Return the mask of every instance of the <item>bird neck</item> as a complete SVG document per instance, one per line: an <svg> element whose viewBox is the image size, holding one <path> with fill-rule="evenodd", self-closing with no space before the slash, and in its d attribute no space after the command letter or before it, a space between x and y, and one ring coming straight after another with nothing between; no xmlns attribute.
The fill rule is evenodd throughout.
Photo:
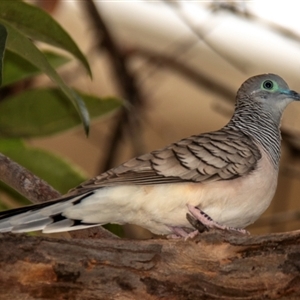
<svg viewBox="0 0 300 300"><path fill-rule="evenodd" d="M270 159L273 164L275 169L279 169L279 164L281 152L281 135L280 130L281 114L274 118L274 114L272 112L265 109L261 106L254 107L246 103L240 103L236 108L233 116L229 123L224 127L235 130L238 129L261 145L268 155Z"/></svg>

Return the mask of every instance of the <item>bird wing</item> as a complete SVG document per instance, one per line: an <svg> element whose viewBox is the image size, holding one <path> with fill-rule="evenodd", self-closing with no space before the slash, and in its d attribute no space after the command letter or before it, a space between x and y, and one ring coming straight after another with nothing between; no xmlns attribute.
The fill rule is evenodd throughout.
<svg viewBox="0 0 300 300"><path fill-rule="evenodd" d="M224 128L221 130L187 138L163 148L130 160L121 165L85 182L71 192L79 193L101 187L132 184L135 185L145 185L174 183L186 181L191 182L202 182L233 179L247 174L255 169L258 161L261 157L261 153L258 147L253 140L241 132Z"/></svg>

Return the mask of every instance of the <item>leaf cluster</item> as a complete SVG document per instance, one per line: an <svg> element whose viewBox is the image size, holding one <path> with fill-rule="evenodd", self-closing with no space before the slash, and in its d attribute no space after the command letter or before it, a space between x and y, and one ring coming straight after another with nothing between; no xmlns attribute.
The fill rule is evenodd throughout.
<svg viewBox="0 0 300 300"><path fill-rule="evenodd" d="M19 1L6 1L0 0L0 138L0 152L27 168L62 193L77 185L85 179L83 173L64 159L46 151L32 147L26 144L26 139L56 134L83 124L85 132L88 133L91 118L98 118L117 109L121 106L121 101L113 97L101 98L92 95L88 95L75 90L68 86L59 75L57 69L75 59L84 67L88 75L93 76L87 59L70 36L49 14L35 6ZM15 88L21 82L31 80L40 74L45 74L56 84L55 88L46 88L24 89L20 92L15 92ZM35 42L41 42L64 51L68 55L62 55L52 51L43 51ZM1 190L18 200L24 202L24 198L8 187L1 184ZM2 205L3 208L8 205Z"/></svg>

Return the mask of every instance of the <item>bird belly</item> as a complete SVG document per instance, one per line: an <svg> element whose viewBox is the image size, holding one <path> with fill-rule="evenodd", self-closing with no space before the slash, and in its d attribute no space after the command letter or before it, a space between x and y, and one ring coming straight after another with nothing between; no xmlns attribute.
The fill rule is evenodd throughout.
<svg viewBox="0 0 300 300"><path fill-rule="evenodd" d="M191 203L200 204L194 199L199 198L199 191L189 189L189 184L181 184L167 184L139 186L135 185L127 185L100 189L80 203L64 211L63 215L72 219L79 219L86 223L95 223L104 224L108 223L123 224L127 223L141 226L156 234L167 234L172 233L171 227L176 226L193 228L186 219L187 207L187 203Z"/></svg>

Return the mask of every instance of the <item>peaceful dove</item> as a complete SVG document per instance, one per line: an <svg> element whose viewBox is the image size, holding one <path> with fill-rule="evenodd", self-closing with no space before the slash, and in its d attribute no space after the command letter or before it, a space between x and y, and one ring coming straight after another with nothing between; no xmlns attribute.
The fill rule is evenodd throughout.
<svg viewBox="0 0 300 300"><path fill-rule="evenodd" d="M159 150L136 157L98 176L83 183L62 197L48 202L0 212L0 232L23 232L39 230L48 233L75 230L110 223L123 224L127 223L139 225L156 234L186 236L193 228L186 218L187 213L209 228L229 229L244 232L243 228L252 223L268 208L276 190L280 156L280 145L281 141L280 124L283 111L290 102L300 100L300 94L290 90L286 82L275 74L265 74L252 77L245 81L237 92L235 111L229 123L220 130L188 137Z"/></svg>

